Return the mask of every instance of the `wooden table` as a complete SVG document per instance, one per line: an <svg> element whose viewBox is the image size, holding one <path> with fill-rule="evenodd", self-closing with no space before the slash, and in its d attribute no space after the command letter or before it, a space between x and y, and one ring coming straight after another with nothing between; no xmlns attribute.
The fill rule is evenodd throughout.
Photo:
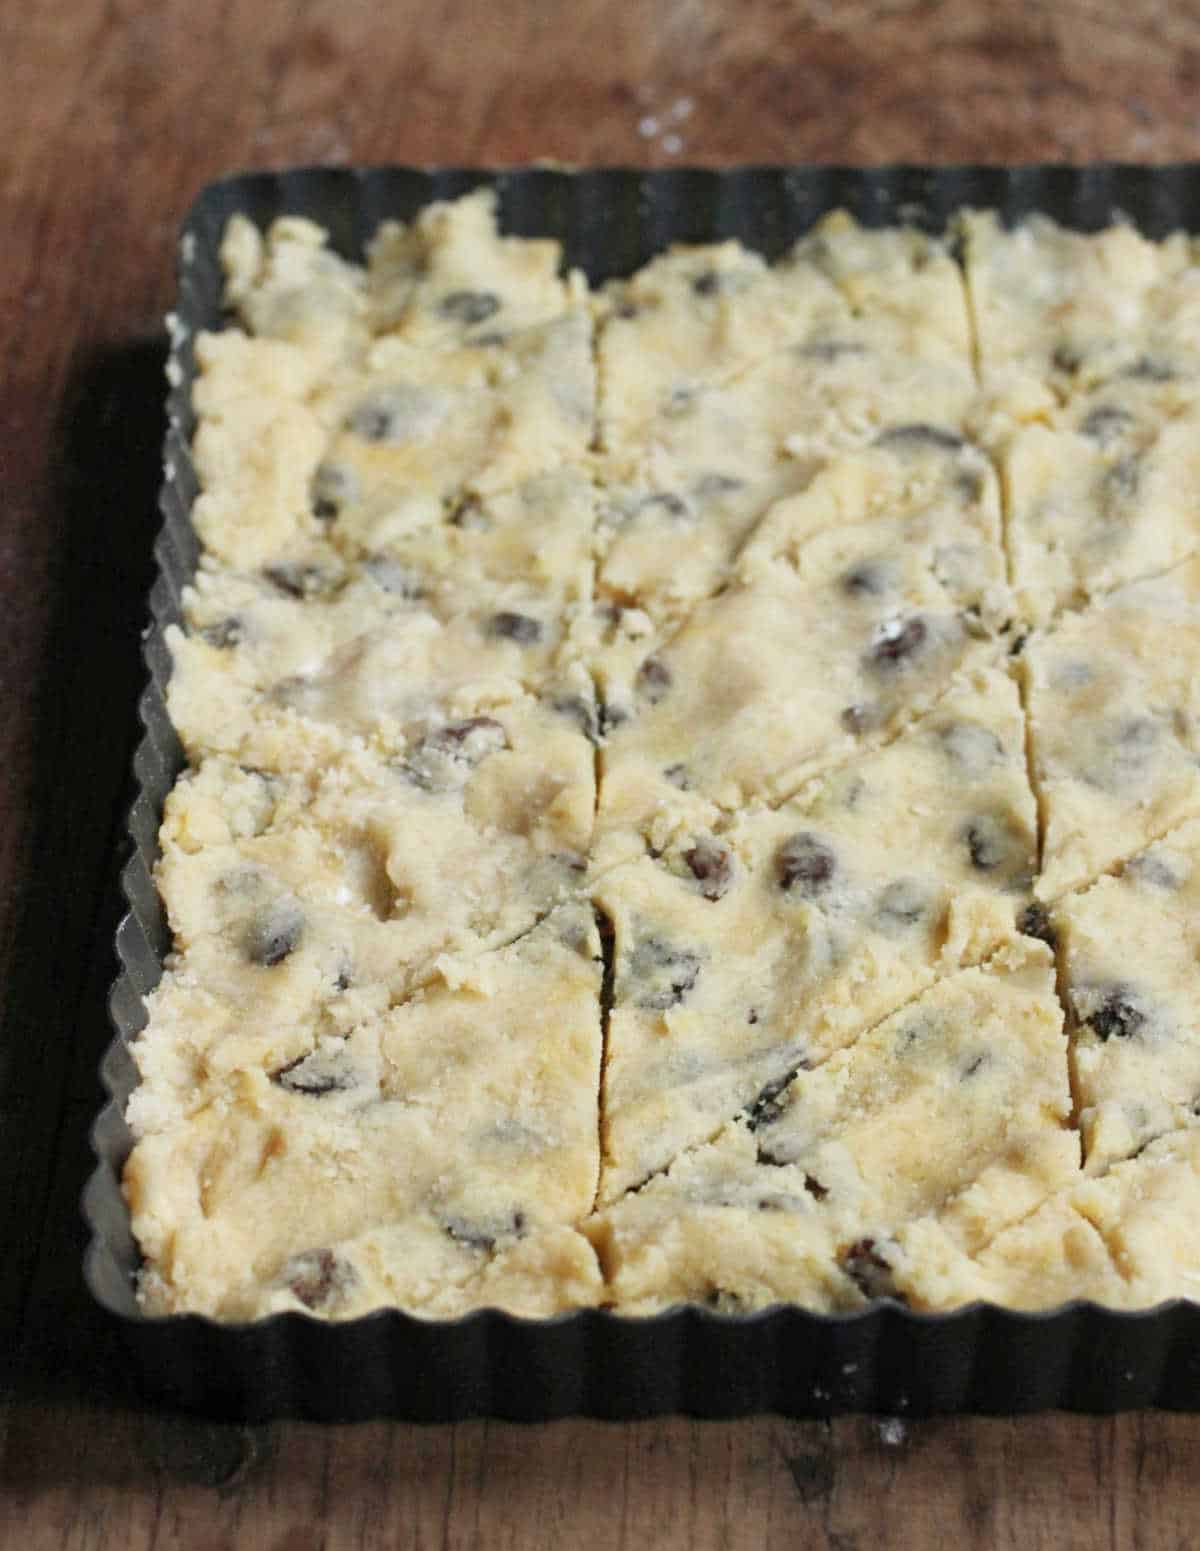
<svg viewBox="0 0 1200 1551"><path fill-rule="evenodd" d="M833 1551L944 1546L1189 1548L1200 1544L1200 1424L1182 1415L981 1420L597 1424L223 1428L140 1411L80 1284L78 1193L89 1166L86 1129L96 1110L112 920L112 817L122 797L159 459L163 311L171 297L174 227L197 186L226 169L304 161L518 162L545 155L576 162L1184 158L1200 153L1200 4L1103 0L1062 3L912 0L666 0L638 5L586 0L378 4L371 0L75 0L0 0L0 589L0 966L6 998L0 1061L0 1328L4 1328L0 1538L6 1547L361 1547L829 1547Z"/></svg>

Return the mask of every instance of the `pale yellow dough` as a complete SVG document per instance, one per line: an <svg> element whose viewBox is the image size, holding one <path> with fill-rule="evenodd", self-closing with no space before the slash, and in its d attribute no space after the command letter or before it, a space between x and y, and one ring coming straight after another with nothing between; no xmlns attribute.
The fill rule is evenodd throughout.
<svg viewBox="0 0 1200 1551"><path fill-rule="evenodd" d="M1003 1232L975 1258L968 1255L942 1233L937 1223L919 1223L900 1231L898 1243L878 1247L889 1289L921 1309L939 1309L980 1299L1016 1308L1046 1308L1080 1298L1120 1308L1144 1309L1169 1299L1200 1297L1200 1129L1161 1137L1132 1160L1116 1164L1107 1174L1060 1190L1025 1220Z"/></svg>
<svg viewBox="0 0 1200 1551"><path fill-rule="evenodd" d="M612 729L604 749L599 821L603 845L611 831L649 832L663 808L733 811L750 802L786 798L810 777L886 740L934 703L960 669L998 656L998 639L1009 621L995 490L983 474L960 481L959 449L916 436L832 461L806 491L773 507L742 554L734 581L714 599L696 607L680 630L661 639L651 630L624 631L620 618L598 650L599 678Z"/></svg>
<svg viewBox="0 0 1200 1551"><path fill-rule="evenodd" d="M1064 993L1071 1020L1073 1079L1089 1172L1102 1173L1113 1161L1134 1154L1156 1135L1193 1123L1200 1112L1200 821L1191 821L1128 861L1117 876L1104 878L1086 892L1063 899L1050 917L1061 951Z"/></svg>
<svg viewBox="0 0 1200 1551"><path fill-rule="evenodd" d="M343 1316L394 1300L420 1309L422 1286L444 1282L499 1297L511 1286L518 1309L551 1313L561 1296L549 1277L539 1296L532 1296L520 1267L560 1265L572 1286L598 1297L599 1283L570 1230L593 1203L597 1170L596 1088L600 1063L600 948L590 909L567 905L509 948L465 963L448 961L439 979L390 1012L365 1018L347 1032L298 1043L287 1034L269 1054L259 1046L209 1086L199 1109L144 1130L125 1172L135 1232L157 1269L146 1290L152 1309L188 1308L226 1318L249 1318L288 1305ZM458 1310L449 1284L433 1302L433 1311ZM333 1270L312 1276L310 1258L329 1255ZM154 1023L136 1054L154 1050Z"/></svg>
<svg viewBox="0 0 1200 1551"><path fill-rule="evenodd" d="M903 739L808 788L777 810L749 808L716 832L688 825L658 839L663 851L601 877L594 895L615 926L615 980L603 1093L605 1153L601 1197L609 1200L662 1167L680 1150L710 1137L725 1119L800 1066L821 1062L940 976L979 961L1014 937L1016 916L1028 897L1036 855L1036 817L1026 774L1021 720L1014 684L995 670L964 681Z"/></svg>
<svg viewBox="0 0 1200 1551"><path fill-rule="evenodd" d="M1066 1124L1069 1111L1061 1012L1054 996L1052 958L1042 945L1025 940L987 964L944 980L823 1064L775 1084L717 1138L599 1215L588 1227L620 1306L644 1313L682 1301L707 1301L730 1311L786 1300L826 1309L852 1307L881 1290L872 1247L908 1222L931 1219L945 1238L970 1252L1006 1223L1026 1214L1078 1172L1078 1140Z"/></svg>
<svg viewBox="0 0 1200 1551"><path fill-rule="evenodd" d="M1044 849L1036 892L1045 901L1088 882L1145 847L1185 819L1200 813L1200 561L1192 560L1160 577L1120 588L1084 614L1068 617L1054 633L1034 638L1020 658L1025 678L1033 770L1044 815Z"/></svg>
<svg viewBox="0 0 1200 1551"><path fill-rule="evenodd" d="M1081 1296L1131 1308L1200 1290L1200 261L1193 238L1151 242L1124 226L1091 236L968 213L947 240L831 214L774 264L730 241L677 247L600 289L565 269L558 243L501 234L495 195L481 191L378 228L355 264L310 220L230 221L221 248L228 327L196 338L194 523L203 554L172 630L169 710L189 764L166 804L157 877L174 943L132 1053L141 1078L126 1111L135 1142L125 1176L146 1309L246 1321L286 1310L339 1321L390 1306L440 1320L492 1305L534 1318L596 1304L639 1315L691 1300L732 1315L782 1300L836 1312L888 1295L934 1311L980 1298L1034 1308Z"/></svg>

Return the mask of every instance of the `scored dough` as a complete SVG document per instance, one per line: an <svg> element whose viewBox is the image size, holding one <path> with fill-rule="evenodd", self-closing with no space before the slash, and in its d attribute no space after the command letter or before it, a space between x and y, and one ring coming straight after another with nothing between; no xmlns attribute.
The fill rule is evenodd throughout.
<svg viewBox="0 0 1200 1551"><path fill-rule="evenodd" d="M1116 877L1106 877L1086 892L1063 899L1050 917L1060 948L1064 994L1071 1018L1073 1080L1089 1172L1100 1173L1116 1160L1133 1154L1157 1134L1193 1123L1200 1112L1200 821L1192 821L1129 860Z"/></svg>
<svg viewBox="0 0 1200 1551"><path fill-rule="evenodd" d="M608 1200L664 1166L680 1149L703 1140L756 1094L850 1042L941 974L981 960L1014 937L1036 859L1036 820L1025 768L1021 718L1013 682L994 670L960 684L908 736L807 789L777 810L747 810L716 833L686 826L661 842L663 850L601 877L594 896L615 927L615 979L603 1094L605 1153L601 1198Z"/></svg>
<svg viewBox="0 0 1200 1551"><path fill-rule="evenodd" d="M147 1289L150 1306L162 1313L183 1307L234 1319L303 1305L323 1314L351 1313L393 1299L379 1289L422 1280L420 1264L373 1272L357 1264L352 1241L394 1238L403 1251L437 1226L437 1247L424 1243L419 1255L441 1273L453 1261L457 1283L474 1282L488 1300L512 1284L524 1309L530 1298L512 1264L481 1278L491 1255L583 1217L595 1196L598 1158L595 1096L600 1066L600 946L590 908L565 905L511 947L469 962L445 964L442 978L388 1013L359 1022L343 1036L321 1038L299 1057L279 1051L268 1066L254 1053L211 1090L201 1109L144 1133L130 1157L125 1174L135 1233L158 1268ZM564 1250L561 1236L520 1251L517 1258L558 1265L574 1289L589 1285L586 1256ZM548 1283L540 1309L558 1307L558 1296Z"/></svg>
<svg viewBox="0 0 1200 1551"><path fill-rule="evenodd" d="M1034 639L1019 658L1026 685L1033 772L1044 814L1045 832L1041 872L1035 890L1046 901L1099 876L1200 810L1200 561L1192 560L1162 576L1118 589L1085 614L1067 617L1055 633Z"/></svg>
<svg viewBox="0 0 1200 1551"><path fill-rule="evenodd" d="M668 1170L602 1212L587 1226L620 1305L644 1313L684 1300L707 1301L729 1312L786 1300L828 1310L853 1306L875 1292L872 1246L908 1221L932 1216L945 1237L970 1251L1078 1174L1078 1140L1066 1125L1069 1109L1060 1008L1053 994L1053 958L1044 946L1024 938L983 966L945 979L825 1063L773 1086L712 1143L680 1158Z"/></svg>
<svg viewBox="0 0 1200 1551"><path fill-rule="evenodd" d="M359 265L312 221L230 222L221 249L229 327L196 337L195 522L204 554L173 629L169 710L191 765L167 801L157 879L175 944L132 1051L141 1079L126 1112L136 1142L125 1173L146 1309L248 1319L288 1310L341 1321L384 1306L447 1319L493 1305L536 1318L591 1304L644 1314L687 1299L732 1313L782 1300L839 1311L888 1295L934 1310L982 1297L1031 1308L1082 1295L1128 1308L1198 1289L1200 1274L1200 898L1200 248L1181 235L1156 244L1123 227L1086 237L1037 219L1010 233L988 214L962 218L962 262L947 240L829 215L774 265L730 242L676 248L594 293L553 242L501 234L495 194L482 190L379 228Z"/></svg>

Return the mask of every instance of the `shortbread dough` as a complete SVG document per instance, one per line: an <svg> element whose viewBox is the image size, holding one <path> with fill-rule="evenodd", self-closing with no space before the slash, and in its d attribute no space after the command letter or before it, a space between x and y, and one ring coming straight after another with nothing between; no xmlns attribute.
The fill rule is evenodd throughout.
<svg viewBox="0 0 1200 1551"><path fill-rule="evenodd" d="M620 1306L647 1313L680 1301L705 1301L731 1312L785 1300L825 1309L849 1308L875 1293L871 1246L909 1221L931 1216L946 1237L969 1252L1078 1174L1078 1140L1070 1130L1061 1011L1053 993L1053 960L1045 946L1024 938L983 966L945 979L823 1064L771 1085L721 1135L600 1214L588 1227Z"/></svg>
<svg viewBox="0 0 1200 1551"><path fill-rule="evenodd" d="M782 1301L839 1312L888 1296L934 1311L982 1298L1035 1309L1080 1296L1131 1309L1200 1289L1200 250L1188 236L1152 243L1124 225L1093 235L968 213L943 237L829 215L775 263L730 241L673 247L632 275L592 289L552 241L501 234L496 194L482 189L379 227L352 263L349 232L284 214L263 230L236 216L221 243L227 326L196 337L192 465L172 451L166 472L191 504L202 555L171 630L168 708L188 763L165 807L157 879L173 944L132 1051L141 1079L126 1112L135 1143L125 1174L145 1309L246 1320L285 1311L341 1321L387 1306L442 1320L490 1306L537 1318L588 1305L648 1314L687 1300L730 1315Z"/></svg>
<svg viewBox="0 0 1200 1551"><path fill-rule="evenodd" d="M917 443L918 462L957 463L957 447L930 446L932 430L923 427L900 443L832 462L805 492L779 504L766 518L740 559L735 581L659 644L652 630L625 631L619 618L597 654L608 732L603 758L599 820L602 836L613 830L647 831L663 806L708 804L727 813L756 800L777 800L793 793L805 779L885 740L934 703L960 668L998 656L998 638L1009 622L996 504L987 487L912 470L909 441Z"/></svg>
<svg viewBox="0 0 1200 1551"><path fill-rule="evenodd" d="M1062 959L1064 992L1070 1020L1073 1080L1089 1172L1101 1173L1115 1160L1134 1154L1156 1135L1193 1122L1200 1111L1200 821L1191 821L1125 863L1119 875L1103 878L1088 891L1063 899L1050 917Z"/></svg>
<svg viewBox="0 0 1200 1551"><path fill-rule="evenodd" d="M598 1157L595 1096L600 1064L600 946L591 908L565 905L509 948L464 962L446 962L438 980L382 1016L364 1018L343 1035L306 1036L282 1023L269 1050L251 1036L246 1052L205 1092L203 1105L180 1119L167 1113L155 1127L134 1109L141 1133L125 1175L136 1235L156 1267L144 1289L149 1307L161 1312L184 1308L228 1318L249 1318L286 1306L339 1316L395 1300L420 1308L425 1281L448 1283L432 1299L435 1312L510 1295L520 1310L543 1313L601 1291L582 1244L575 1245L571 1225L586 1215L595 1194ZM535 1297L528 1286L529 1269L539 1264L565 1281L565 1295L549 1276ZM135 1054L143 1062L161 1035L153 1019ZM256 967L263 980L289 972L286 959ZM400 1253L394 1266L383 1246L391 1241Z"/></svg>
<svg viewBox="0 0 1200 1551"><path fill-rule="evenodd" d="M1084 614L1068 616L1054 633L1034 638L1020 656L1026 684L1033 771L1044 816L1044 849L1036 892L1045 901L1088 882L1139 851L1200 810L1200 561L1192 560L1161 576L1118 589Z"/></svg>
<svg viewBox="0 0 1200 1551"><path fill-rule="evenodd" d="M1072 1185L1051 1197L1026 1219L1003 1232L973 1259L941 1232L939 1223L926 1221L901 1228L896 1241L872 1245L879 1292L899 1297L920 1309L939 1309L980 1299L1011 1307L1040 1309L1083 1298L1118 1308L1144 1309L1171 1298L1195 1299L1200 1285L1200 1130L1194 1129L1161 1137L1132 1159L1114 1165L1105 1175Z"/></svg>
<svg viewBox="0 0 1200 1551"><path fill-rule="evenodd" d="M1026 775L1022 725L1014 684L994 670L957 686L923 722L889 748L811 786L777 810L746 810L715 833L686 826L664 841L666 849L601 877L595 896L615 927L615 977L603 1095L605 1155L601 1197L608 1200L664 1166L682 1148L703 1140L753 1096L842 1047L942 974L983 959L1015 935L1015 921L1029 897L1037 847L1035 808Z"/></svg>

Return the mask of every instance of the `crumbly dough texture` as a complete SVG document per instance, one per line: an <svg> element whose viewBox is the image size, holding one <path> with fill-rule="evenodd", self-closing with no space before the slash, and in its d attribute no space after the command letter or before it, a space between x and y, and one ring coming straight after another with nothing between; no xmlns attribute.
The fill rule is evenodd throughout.
<svg viewBox="0 0 1200 1551"><path fill-rule="evenodd" d="M285 1310L344 1320L384 1306L442 1319L493 1305L534 1317L591 1304L646 1314L689 1300L732 1314L784 1300L832 1312L888 1296L934 1311L982 1298L1031 1309L1082 1296L1132 1308L1200 1289L1200 347L1200 255L1189 238L1150 242L1125 226L1089 236L967 212L950 240L830 215L774 265L730 242L676 247L601 289L564 270L556 243L500 235L492 194L481 191L380 227L355 265L309 220L230 221L221 248L231 326L196 340L195 526L204 552L170 642L169 709L190 763L165 806L157 878L175 944L133 1050L141 1080L127 1108L135 1143L125 1174L146 1309L245 1320Z"/></svg>

